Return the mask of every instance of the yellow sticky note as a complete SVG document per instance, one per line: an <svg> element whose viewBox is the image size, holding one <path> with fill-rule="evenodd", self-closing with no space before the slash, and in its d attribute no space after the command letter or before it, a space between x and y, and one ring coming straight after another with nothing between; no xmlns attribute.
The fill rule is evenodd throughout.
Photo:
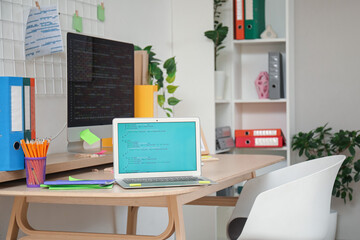
<svg viewBox="0 0 360 240"><path fill-rule="evenodd" d="M210 184L210 181L199 181L199 184Z"/></svg>
<svg viewBox="0 0 360 240"><path fill-rule="evenodd" d="M88 129L85 130L80 133L80 138L86 142L90 145L91 145L100 140L101 139L94 134Z"/></svg>
<svg viewBox="0 0 360 240"><path fill-rule="evenodd" d="M128 185L132 187L141 186L141 184L139 183L132 183L134 184L130 184Z"/></svg>

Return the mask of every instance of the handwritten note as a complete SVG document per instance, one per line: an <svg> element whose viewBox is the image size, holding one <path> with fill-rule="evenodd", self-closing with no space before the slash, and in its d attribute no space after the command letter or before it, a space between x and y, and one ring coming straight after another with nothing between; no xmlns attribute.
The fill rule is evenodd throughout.
<svg viewBox="0 0 360 240"><path fill-rule="evenodd" d="M36 8L32 8L29 13L26 26L25 41L25 55L26 61L37 57L51 54L64 51L59 20L58 10L56 6L50 6L48 7L41 7L41 9Z"/></svg>

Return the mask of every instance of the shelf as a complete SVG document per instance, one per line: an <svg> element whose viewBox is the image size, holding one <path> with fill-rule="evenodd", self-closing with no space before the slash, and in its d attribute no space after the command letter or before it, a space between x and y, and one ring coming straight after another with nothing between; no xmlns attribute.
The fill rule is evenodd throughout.
<svg viewBox="0 0 360 240"><path fill-rule="evenodd" d="M215 100L215 103L218 104L225 104L230 103L230 100Z"/></svg>
<svg viewBox="0 0 360 240"><path fill-rule="evenodd" d="M243 100L237 99L239 100L234 100L234 103L246 104L247 103L286 103L287 101L287 99L256 99L250 100L252 99L247 100Z"/></svg>
<svg viewBox="0 0 360 240"><path fill-rule="evenodd" d="M288 147L286 146L279 148L263 147L262 149L261 147L249 148L235 148L238 149L250 150L257 151L267 151L265 150L272 151L287 151L288 149Z"/></svg>
<svg viewBox="0 0 360 240"><path fill-rule="evenodd" d="M273 43L286 43L286 39L284 38L275 38L273 39L255 39L245 40L233 40L233 43L236 44L256 44Z"/></svg>

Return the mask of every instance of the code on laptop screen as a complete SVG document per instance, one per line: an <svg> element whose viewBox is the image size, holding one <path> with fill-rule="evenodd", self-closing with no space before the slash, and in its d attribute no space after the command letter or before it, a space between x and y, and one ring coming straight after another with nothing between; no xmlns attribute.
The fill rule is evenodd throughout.
<svg viewBox="0 0 360 240"><path fill-rule="evenodd" d="M176 171L196 171L196 129L195 122L155 122L153 123L118 123L118 145L119 173L173 172Z"/></svg>

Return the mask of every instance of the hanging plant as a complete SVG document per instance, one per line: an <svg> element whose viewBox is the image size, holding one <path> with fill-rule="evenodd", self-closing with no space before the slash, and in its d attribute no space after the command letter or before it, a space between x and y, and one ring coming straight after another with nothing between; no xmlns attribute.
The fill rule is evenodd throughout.
<svg viewBox="0 0 360 240"><path fill-rule="evenodd" d="M156 85L158 89L158 96L157 100L158 104L164 111L168 117L173 117L173 107L178 104L181 100L173 96L175 92L179 86L174 84L176 77L176 64L175 57L170 58L165 61L162 67L166 72L166 76L164 79L164 73L160 67L162 60L155 58L156 53L152 52L152 46L147 46L143 49L138 46L135 46L135 50L143 50L148 52L149 57L148 70L149 75L148 77L151 85Z"/></svg>

